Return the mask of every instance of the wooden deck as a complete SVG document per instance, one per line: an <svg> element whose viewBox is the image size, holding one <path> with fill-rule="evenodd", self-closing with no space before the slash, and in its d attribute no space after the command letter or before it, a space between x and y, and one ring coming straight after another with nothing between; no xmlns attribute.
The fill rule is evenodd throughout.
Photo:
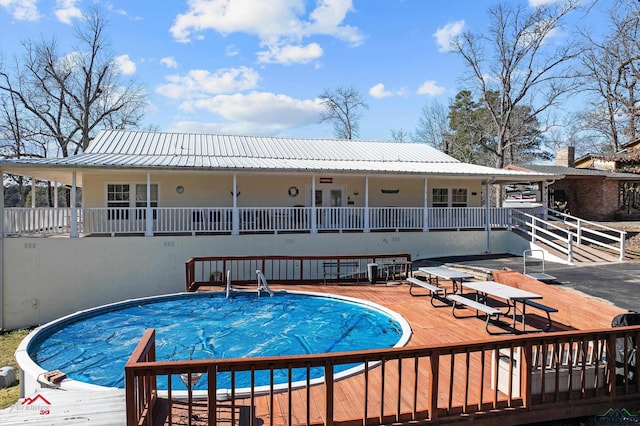
<svg viewBox="0 0 640 426"><path fill-rule="evenodd" d="M483 401L473 407L474 420L487 424L517 424L562 418L561 413L575 415L594 415L601 412L598 404L585 404L557 394L555 403L541 410L524 409L516 415L521 399L499 392L492 385L492 359L477 352L464 352L439 357L438 365L424 365L430 360L419 356L385 362L360 374L334 382L333 389L334 418L331 423L324 419L326 386L317 386L266 396L217 403L216 415L219 423L275 425L304 424L338 424L342 425L363 424L362 418L367 419L364 424L411 424L414 419L424 417L430 402L437 399L438 417L447 418L446 424L451 422L451 415L458 415L460 421L465 421L468 401ZM453 318L450 306L433 307L426 292L424 297L409 296L409 286L405 281L396 283L323 285L278 285L271 283L271 288L327 293L367 300L386 307L402 315L411 324L412 336L405 348L477 343L510 339L513 335L489 336L485 330L484 320L477 317L468 309L468 318ZM555 286L543 284L513 271L495 271L494 279L543 295L543 303L558 308L560 312L552 314L553 326L547 333L540 332L546 327L546 317L532 309L527 311L527 336L543 335L557 331L602 329L609 328L613 317L626 311L598 300ZM183 401L173 401L169 415L166 398L161 400L155 424L194 425L207 424L207 400L192 404L191 414ZM438 380L447 391L429 396L428 380ZM495 408L512 407L512 415L491 413ZM451 283L445 281L440 284L450 292ZM603 397L601 407L607 407L607 399ZM467 380L458 380L458 375L467 375ZM251 422L251 407L255 407L253 422ZM407 395L413 394L416 401L409 401Z"/></svg>

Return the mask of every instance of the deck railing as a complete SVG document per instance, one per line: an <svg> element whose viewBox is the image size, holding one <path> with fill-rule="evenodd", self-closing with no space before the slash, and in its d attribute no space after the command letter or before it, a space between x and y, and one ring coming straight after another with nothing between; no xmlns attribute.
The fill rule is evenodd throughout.
<svg viewBox="0 0 640 426"><path fill-rule="evenodd" d="M197 291L200 286L226 286L226 278L230 276L234 284L248 284L256 282L256 270L260 270L268 281L282 284L329 283L366 281L368 272L375 273L377 278L386 272L387 268L397 262L411 261L411 255L406 253L390 254L312 256L222 256L194 257L187 260L185 264L186 272L186 291ZM375 271L367 269L375 263ZM410 273L410 265L404 275Z"/></svg>
<svg viewBox="0 0 640 426"><path fill-rule="evenodd" d="M504 228L510 226L509 208L462 207L458 208L382 207L264 207L243 207L235 209L228 207L207 207L107 208L4 208L4 236L38 235L43 236L76 233L116 236L130 234L158 235L167 234L188 234L193 235L214 234L303 232L358 232L381 231L420 231L454 229L486 229L487 218L492 228Z"/></svg>
<svg viewBox="0 0 640 426"><path fill-rule="evenodd" d="M593 415L640 397L640 384L635 357L627 356L638 349L640 326L587 331L575 331L526 335L455 344L298 356L188 361L158 361L152 358L155 334L148 330L125 367L128 426L151 424L152 408L159 391L155 388L156 378L163 377L169 385L163 396L170 414L181 408L189 411L184 424L191 425L194 418L205 419L208 425L242 422L249 425L314 424L392 424L447 423L473 418L482 419L493 416L517 415L520 423ZM206 391L174 391L171 384L180 382L174 378L182 374L190 377L202 373ZM335 368L347 364L360 364L363 368L359 374L337 380L334 374ZM267 372L272 381L259 389L254 380L258 371ZM242 374L250 376L250 386L242 389L236 387L236 377ZM314 384L310 378L311 368L320 368L323 373L322 382ZM273 383L274 371L285 371L289 381L279 384ZM291 382L294 368L305 372L306 380ZM229 389L216 389L221 379L230 384ZM354 412L341 405L346 402L359 408ZM196 408L193 402L198 396L201 400ZM139 354L148 354L144 360Z"/></svg>

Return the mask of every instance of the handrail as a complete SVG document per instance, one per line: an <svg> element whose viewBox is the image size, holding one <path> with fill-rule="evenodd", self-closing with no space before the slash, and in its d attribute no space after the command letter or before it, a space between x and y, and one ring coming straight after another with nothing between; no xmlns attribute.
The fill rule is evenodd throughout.
<svg viewBox="0 0 640 426"><path fill-rule="evenodd" d="M639 349L640 325L585 331L568 331L504 337L470 342L311 355L183 361L141 361L133 355L125 367L127 382L127 411L128 425L145 424L146 393L141 397L135 383L159 376L170 376L183 373L207 373L207 391L200 395L207 398L206 411L211 425L217 424L216 411L219 399L228 399L227 405L233 414L239 406L251 406L251 422L277 420L290 424L293 417L303 424L332 424L336 421L363 424L374 419L377 424L406 424L432 422L453 422L479 415L507 415L517 409L518 421L537 421L536 416L553 412L566 416L567 412L586 414L640 398L640 381L625 381L631 371L636 377L640 370L630 357L617 358L617 354ZM243 372L267 371L271 378L278 370L284 370L289 381L276 389L273 382L260 390L254 383L242 393L235 387L233 378ZM363 411L358 414L351 413L352 418L343 418L334 409L335 400L344 392L349 392L354 401L361 401ZM307 380L298 390L293 387L291 371L300 368L309 370L318 367L324 372L324 380L316 385ZM360 374L338 381L333 376L334 367L345 364L361 364L365 367ZM216 378L221 374L231 374L231 389L216 390ZM137 348L151 345L155 334L146 333ZM198 396L188 389L188 400ZM142 404L132 403L142 399Z"/></svg>
<svg viewBox="0 0 640 426"><path fill-rule="evenodd" d="M263 273L258 269L257 271L256 269L257 281L257 292L259 297L261 293L261 283L262 285L262 289L267 292L270 296L274 296L274 293L269 286L265 277Z"/></svg>
<svg viewBox="0 0 640 426"><path fill-rule="evenodd" d="M229 298L231 290L231 270L229 270L227 271L226 290L226 298Z"/></svg>
<svg viewBox="0 0 640 426"><path fill-rule="evenodd" d="M568 264L572 262L574 243L579 245L586 242L617 253L621 262L625 257L625 246L626 232L594 222L584 220L549 208L547 221L536 216L520 210L515 210L512 219L515 227L530 236L533 243L538 240L567 255ZM563 241L562 235L566 246L558 244L554 241ZM615 234L614 236L602 231L607 231ZM556 222L561 222L563 226L557 225ZM587 226L601 229L600 230L592 229Z"/></svg>

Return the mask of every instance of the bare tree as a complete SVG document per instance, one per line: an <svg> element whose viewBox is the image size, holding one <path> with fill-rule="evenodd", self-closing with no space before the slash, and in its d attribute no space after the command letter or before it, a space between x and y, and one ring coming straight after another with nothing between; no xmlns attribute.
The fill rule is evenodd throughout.
<svg viewBox="0 0 640 426"><path fill-rule="evenodd" d="M407 142L412 140L413 138L412 134L402 129L391 129L391 137L394 142Z"/></svg>
<svg viewBox="0 0 640 426"><path fill-rule="evenodd" d="M114 58L109 54L105 34L106 22L99 9L94 8L85 18L81 26L76 28L79 47L73 52L63 55L59 54L56 40L23 43L25 50L23 60L17 60L11 73L4 68L0 73L0 89L18 101L22 110L29 115L30 132L55 140L63 157L86 150L96 131L101 128L119 128L136 127L141 119L146 99L144 90L133 81L121 82L119 70Z"/></svg>
<svg viewBox="0 0 640 426"><path fill-rule="evenodd" d="M320 122L330 122L333 126L334 132L334 136L339 139L353 139L358 137L359 133L359 121L362 116L363 109L368 109L368 106L358 91L351 87L339 87L334 90L325 89L320 98L325 108L320 117Z"/></svg>
<svg viewBox="0 0 640 426"><path fill-rule="evenodd" d="M422 141L448 154L451 154L450 140L448 120L448 108L443 104L436 100L432 100L423 106L417 127L415 133L417 140Z"/></svg>
<svg viewBox="0 0 640 426"><path fill-rule="evenodd" d="M618 0L609 11L609 21L612 31L603 40L599 40L587 33L583 34L587 49L582 59L584 70L583 89L590 94L589 109L578 115L583 132L590 137L598 136L603 146L602 151L617 152L624 142L635 139L640 131L637 87L640 75L640 6L637 1L625 0Z"/></svg>
<svg viewBox="0 0 640 426"><path fill-rule="evenodd" d="M511 145L517 143L523 136L517 126L517 106L530 107L529 116L540 121L543 115L564 96L576 88L577 82L571 65L581 52L580 46L575 41L560 45L549 42L549 38L559 29L564 18L579 7L579 0L568 0L560 3L552 3L529 10L526 6L504 3L489 9L491 23L487 34L465 32L454 42L453 51L461 57L471 72L468 79L487 109L495 131L494 149L496 157L495 166L500 168L505 165L505 160L513 150ZM497 93L498 99L492 99L491 93Z"/></svg>

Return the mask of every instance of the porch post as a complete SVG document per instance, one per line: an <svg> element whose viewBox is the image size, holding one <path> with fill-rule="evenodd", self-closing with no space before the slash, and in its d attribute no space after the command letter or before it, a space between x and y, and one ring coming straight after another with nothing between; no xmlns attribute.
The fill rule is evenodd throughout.
<svg viewBox="0 0 640 426"><path fill-rule="evenodd" d="M54 192L54 208L58 208L59 206L58 186L58 182L56 181L53 182Z"/></svg>
<svg viewBox="0 0 640 426"><path fill-rule="evenodd" d="M311 196L311 233L314 234L318 232L317 223L317 211L315 201L315 194L316 190L315 185L316 178L315 180L315 175L312 175Z"/></svg>
<svg viewBox="0 0 640 426"><path fill-rule="evenodd" d="M36 180L35 176L32 176L31 179L32 183L32 187L31 196L32 194L31 207L34 208L35 208L37 204L36 201L37 198L36 193Z"/></svg>
<svg viewBox="0 0 640 426"><path fill-rule="evenodd" d="M232 217L232 235L239 235L239 212L237 206L237 176L235 173L233 176L233 181L232 198L233 202Z"/></svg>
<svg viewBox="0 0 640 426"><path fill-rule="evenodd" d="M490 198L491 200L490 187L491 183L496 179L492 178L486 181L486 195L485 224L487 239L486 253L492 253L491 246L491 235L490 212Z"/></svg>
<svg viewBox="0 0 640 426"><path fill-rule="evenodd" d="M153 235L153 219L151 205L151 186L150 173L148 170L147 175L146 195L147 203L146 201L145 222L145 236L149 237Z"/></svg>
<svg viewBox="0 0 640 426"><path fill-rule="evenodd" d="M70 238L76 238L79 236L78 231L77 222L78 214L77 216L76 197L77 186L76 181L77 174L76 170L73 170L72 175L72 185L70 197L71 197L70 203L71 207L71 229Z"/></svg>
<svg viewBox="0 0 640 426"><path fill-rule="evenodd" d="M423 189L424 187L423 200L423 232L428 232L429 230L429 226L428 203L428 178L426 177L424 178L424 182Z"/></svg>
<svg viewBox="0 0 640 426"><path fill-rule="evenodd" d="M369 180L368 176L365 176L365 189L364 212L364 232L370 232L370 223L369 200Z"/></svg>
<svg viewBox="0 0 640 426"><path fill-rule="evenodd" d="M543 207L543 215L542 219L546 222L548 219L548 211L549 205L548 192L548 188L549 184L547 181L543 181L539 186L541 190L541 200Z"/></svg>

